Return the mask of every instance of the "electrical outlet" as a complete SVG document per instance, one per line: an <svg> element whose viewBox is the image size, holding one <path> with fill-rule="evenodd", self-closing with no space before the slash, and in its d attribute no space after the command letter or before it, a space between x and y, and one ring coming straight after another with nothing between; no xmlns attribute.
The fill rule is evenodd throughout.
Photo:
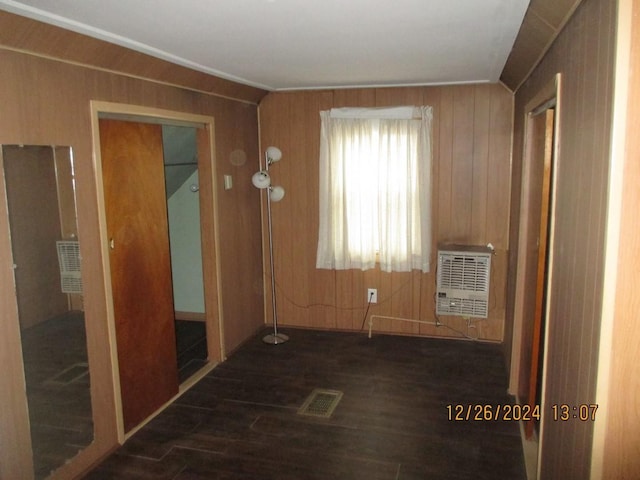
<svg viewBox="0 0 640 480"><path fill-rule="evenodd" d="M366 299L368 303L376 304L377 302L377 289L373 288L368 288L367 293L367 299Z"/></svg>

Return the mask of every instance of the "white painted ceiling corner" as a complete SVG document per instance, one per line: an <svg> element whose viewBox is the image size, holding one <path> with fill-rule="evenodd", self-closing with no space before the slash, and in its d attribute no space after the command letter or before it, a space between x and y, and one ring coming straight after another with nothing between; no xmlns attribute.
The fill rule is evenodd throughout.
<svg viewBox="0 0 640 480"><path fill-rule="evenodd" d="M237 82L271 91L305 89L481 83L498 81L523 20L530 0L348 0L219 0L215 1L185 0L178 2L171 0L0 0L1 9L104 40L184 66Z"/></svg>

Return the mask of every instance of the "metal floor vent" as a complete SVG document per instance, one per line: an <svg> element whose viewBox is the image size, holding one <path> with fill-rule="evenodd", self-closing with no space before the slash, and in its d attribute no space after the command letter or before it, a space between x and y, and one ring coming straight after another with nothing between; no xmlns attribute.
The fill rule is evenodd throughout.
<svg viewBox="0 0 640 480"><path fill-rule="evenodd" d="M315 389L310 395L298 411L299 416L300 415L314 416L328 418L330 417L343 396L343 392L333 390Z"/></svg>
<svg viewBox="0 0 640 480"><path fill-rule="evenodd" d="M88 364L86 363L76 363L65 369L57 374L51 378L45 381L46 384L50 384L67 385L72 383L78 380L83 377L89 373Z"/></svg>

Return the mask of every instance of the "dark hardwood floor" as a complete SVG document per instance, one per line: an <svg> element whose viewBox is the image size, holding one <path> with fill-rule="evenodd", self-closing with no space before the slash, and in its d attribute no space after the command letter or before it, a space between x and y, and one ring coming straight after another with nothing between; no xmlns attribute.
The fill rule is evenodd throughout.
<svg viewBox="0 0 640 480"><path fill-rule="evenodd" d="M207 362L207 357L206 328L204 322L194 321L176 320L175 325L179 383L182 383L204 366Z"/></svg>
<svg viewBox="0 0 640 480"><path fill-rule="evenodd" d="M249 341L136 434L84 478L91 479L364 479L451 479L526 479L518 423L507 421L450 421L447 405L503 405L513 401L506 393L506 375L499 346L461 341L378 335L369 340L365 334L283 329L292 338L289 342L275 346L264 344L259 335ZM298 409L315 388L343 391L343 396L330 419L298 415Z"/></svg>

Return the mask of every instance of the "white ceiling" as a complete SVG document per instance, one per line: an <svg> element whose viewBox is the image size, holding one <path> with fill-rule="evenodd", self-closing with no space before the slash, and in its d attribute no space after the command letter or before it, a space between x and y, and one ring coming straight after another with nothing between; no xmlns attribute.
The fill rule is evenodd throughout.
<svg viewBox="0 0 640 480"><path fill-rule="evenodd" d="M498 81L523 19L529 0L22 0L0 0L0 8L95 37L224 78L269 90L367 86L394 86L488 82Z"/></svg>

